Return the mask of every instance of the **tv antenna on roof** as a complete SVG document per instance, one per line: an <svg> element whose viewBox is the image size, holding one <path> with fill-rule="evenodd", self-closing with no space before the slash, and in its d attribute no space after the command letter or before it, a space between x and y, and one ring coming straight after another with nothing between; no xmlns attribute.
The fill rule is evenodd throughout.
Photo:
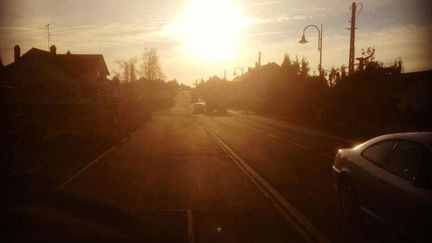
<svg viewBox="0 0 432 243"><path fill-rule="evenodd" d="M50 29L51 23L47 23L45 27L47 28L47 34L48 48L48 52L50 49Z"/></svg>

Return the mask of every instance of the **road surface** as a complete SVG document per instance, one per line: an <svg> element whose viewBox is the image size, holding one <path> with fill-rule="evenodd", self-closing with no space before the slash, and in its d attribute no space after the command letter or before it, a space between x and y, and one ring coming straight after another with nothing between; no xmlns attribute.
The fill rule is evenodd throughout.
<svg viewBox="0 0 432 243"><path fill-rule="evenodd" d="M190 242L362 242L375 240L373 230L349 224L343 217L339 209L331 175L331 165L336 148L343 146L352 146L350 141L311 131L260 117L233 113L227 116L193 115L188 92L182 92L177 96L175 107L168 111L154 113L152 120L136 131L125 141L74 174L58 186L57 190L108 203L117 207L140 212L184 212L188 215L186 224ZM161 224L170 225L170 220L160 220Z"/></svg>

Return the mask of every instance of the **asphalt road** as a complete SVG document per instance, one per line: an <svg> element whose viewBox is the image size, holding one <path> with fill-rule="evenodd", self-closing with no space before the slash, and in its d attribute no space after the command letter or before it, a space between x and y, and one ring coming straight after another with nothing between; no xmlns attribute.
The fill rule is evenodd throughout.
<svg viewBox="0 0 432 243"><path fill-rule="evenodd" d="M255 116L232 113L226 116L193 115L189 93L183 92L177 96L175 107L168 111L155 113L151 121L135 132L122 144L112 149L100 159L80 170L62 183L59 190L106 203L125 209L144 212L172 212L181 211L188 212L187 228L193 242L294 242L317 241L348 242L366 242L377 241L375 229L349 224L343 217L339 209L331 175L331 166L334 154L339 147L353 146L352 142L287 124ZM170 225L170 220L160 220L161 224Z"/></svg>

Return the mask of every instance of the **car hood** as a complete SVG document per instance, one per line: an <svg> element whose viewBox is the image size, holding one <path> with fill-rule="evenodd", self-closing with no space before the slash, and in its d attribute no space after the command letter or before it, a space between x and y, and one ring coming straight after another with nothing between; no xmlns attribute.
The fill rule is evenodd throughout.
<svg viewBox="0 0 432 243"><path fill-rule="evenodd" d="M33 193L29 195L21 195L17 197L9 197L1 203L2 224L1 228L2 242L100 242L188 242L187 234L177 228L170 227L169 223L150 217L143 212L121 209L95 200L64 193Z"/></svg>

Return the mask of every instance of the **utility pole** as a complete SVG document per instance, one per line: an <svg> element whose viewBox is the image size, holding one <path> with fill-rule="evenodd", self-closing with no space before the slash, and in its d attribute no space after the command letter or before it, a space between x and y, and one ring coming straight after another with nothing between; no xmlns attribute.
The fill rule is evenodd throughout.
<svg viewBox="0 0 432 243"><path fill-rule="evenodd" d="M50 27L51 23L50 23L46 25L47 30L47 34L48 46L48 51L50 51Z"/></svg>
<svg viewBox="0 0 432 243"><path fill-rule="evenodd" d="M349 64L348 66L350 75L354 73L354 69L355 51L355 38L356 22L357 7L358 5L361 7L359 13L361 12L363 8L363 5L364 4L360 3L353 2L351 6L351 19L349 22L351 23L351 27L347 29L351 30L350 31L350 40L349 59Z"/></svg>

